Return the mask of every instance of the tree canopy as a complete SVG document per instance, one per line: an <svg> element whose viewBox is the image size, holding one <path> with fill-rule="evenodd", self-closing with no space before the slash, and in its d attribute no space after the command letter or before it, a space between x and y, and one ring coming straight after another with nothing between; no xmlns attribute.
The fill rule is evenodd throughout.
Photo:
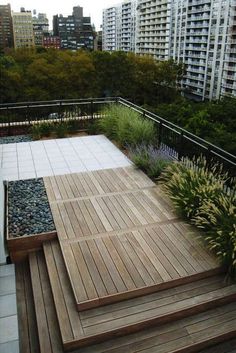
<svg viewBox="0 0 236 353"><path fill-rule="evenodd" d="M19 49L10 51L6 54L0 55L0 103L60 99L97 97L112 96L120 96L145 107L157 113L157 114L228 151L235 154L236 150L236 120L235 116L236 104L235 98L221 100L217 102L196 103L181 97L178 84L183 76L184 68L182 64L177 64L173 61L158 62L147 56L138 56L133 53L117 52L110 53L106 52L68 51L60 51L52 49L32 50Z"/></svg>
<svg viewBox="0 0 236 353"><path fill-rule="evenodd" d="M121 96L133 100L140 104L153 104L156 102L169 102L177 91L177 83L179 75L181 71L181 65L177 65L171 61L158 63L149 57L139 57L132 53L117 52L109 53L105 52L67 51L57 51L52 49L46 50L27 50L19 49L9 51L8 55L4 55L0 57L0 61L1 79L0 83L1 97L1 102L53 99L79 98L108 96Z"/></svg>

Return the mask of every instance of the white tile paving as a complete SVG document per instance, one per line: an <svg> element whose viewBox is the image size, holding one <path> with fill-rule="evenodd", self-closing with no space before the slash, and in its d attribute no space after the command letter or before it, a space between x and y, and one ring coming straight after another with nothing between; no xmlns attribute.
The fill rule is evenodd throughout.
<svg viewBox="0 0 236 353"><path fill-rule="evenodd" d="M25 142L14 144L0 145L0 166L2 166L3 178L10 181L22 179L26 179L46 176L57 175L104 169L105 168L114 168L131 165L131 163L127 157L103 135L79 137L42 141ZM19 353L18 330L16 307L16 295L14 265L7 265L5 266L0 266L0 352L5 353Z"/></svg>
<svg viewBox="0 0 236 353"><path fill-rule="evenodd" d="M1 265L0 268L0 353L19 353L18 330L17 314L16 297L15 274L14 265Z"/></svg>
<svg viewBox="0 0 236 353"><path fill-rule="evenodd" d="M88 136L49 140L17 143L5 145L0 145L0 165L2 166L4 179L9 181L14 180L34 178L46 176L65 174L77 172L88 171L109 168L114 168L131 165L131 161L110 141L103 135L97 135L95 136Z"/></svg>

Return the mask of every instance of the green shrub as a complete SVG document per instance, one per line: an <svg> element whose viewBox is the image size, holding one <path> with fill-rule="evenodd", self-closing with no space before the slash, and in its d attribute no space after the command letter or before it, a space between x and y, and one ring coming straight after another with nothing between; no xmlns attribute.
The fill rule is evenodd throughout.
<svg viewBox="0 0 236 353"><path fill-rule="evenodd" d="M87 131L89 135L96 135L100 133L101 133L100 120L98 119L90 120L88 123L87 127Z"/></svg>
<svg viewBox="0 0 236 353"><path fill-rule="evenodd" d="M150 165L150 157L147 149L139 147L137 147L129 153L129 155L131 159L135 164L137 167L146 172L147 172L148 169Z"/></svg>
<svg viewBox="0 0 236 353"><path fill-rule="evenodd" d="M219 194L223 192L223 187L224 183L227 179L227 175L221 172L221 168L217 172L218 166L208 167L207 162L204 158L200 158L192 160L185 159L181 162L174 163L167 167L162 176L164 182L164 186L174 203L177 209L184 217L191 218L195 216L200 206L207 200L213 201L218 198Z"/></svg>
<svg viewBox="0 0 236 353"><path fill-rule="evenodd" d="M45 136L46 137L50 136L50 135L52 131L52 125L48 123L42 123L38 124L34 124L31 128L32 139L33 138L35 140L39 139Z"/></svg>
<svg viewBox="0 0 236 353"><path fill-rule="evenodd" d="M134 111L129 108L121 106L115 105L111 105L104 110L103 113L105 115L99 122L99 126L102 132L106 134L110 138L115 140L123 146L129 145L133 146L141 144L150 144L154 141L155 137L155 133L154 124L152 121L145 120L141 115Z"/></svg>
<svg viewBox="0 0 236 353"><path fill-rule="evenodd" d="M119 107L116 105L110 105L103 110L102 113L105 116L99 120L99 126L104 134L106 134L109 138L114 139L117 137L117 124L119 117L120 107Z"/></svg>
<svg viewBox="0 0 236 353"><path fill-rule="evenodd" d="M50 135L52 131L52 125L48 123L41 123L40 125L39 123L40 132L41 130L41 135L46 137L50 136Z"/></svg>
<svg viewBox="0 0 236 353"><path fill-rule="evenodd" d="M197 214L192 221L195 225L205 231L205 239L209 245L210 249L214 251L223 264L227 266L230 274L235 276L236 268L236 196L234 195L230 196L222 193L213 202L210 200L205 200L197 212Z"/></svg>
<svg viewBox="0 0 236 353"><path fill-rule="evenodd" d="M68 123L68 132L73 133L77 131L78 131L78 130L80 127L80 121L78 120L70 120Z"/></svg>
<svg viewBox="0 0 236 353"><path fill-rule="evenodd" d="M185 159L181 162L172 164L167 167L163 174L164 186L174 203L178 211L190 220L192 224L203 230L203 236L210 249L214 252L223 264L227 266L229 272L232 276L236 274L236 204L235 181L228 178L228 174L222 172L222 166L217 165L209 166L204 158L199 158L192 161ZM225 185L226 182L231 185L231 192L226 192Z"/></svg>
<svg viewBox="0 0 236 353"><path fill-rule="evenodd" d="M39 140L42 136L42 135L41 131L40 126L39 124L36 124L32 126L30 130L31 135L33 140Z"/></svg>
<svg viewBox="0 0 236 353"><path fill-rule="evenodd" d="M60 123L56 125L55 125L54 129L55 133L58 138L64 138L68 132L68 124L66 123Z"/></svg>
<svg viewBox="0 0 236 353"><path fill-rule="evenodd" d="M171 162L170 161L163 158L161 158L151 161L151 163L147 172L148 176L154 179L157 179L165 169Z"/></svg>
<svg viewBox="0 0 236 353"><path fill-rule="evenodd" d="M164 152L155 147L151 145L147 146L145 145L142 145L132 148L129 154L130 157L137 167L138 167L148 174L147 175L153 179L157 179L165 168L171 163L171 161L168 156L164 154Z"/></svg>

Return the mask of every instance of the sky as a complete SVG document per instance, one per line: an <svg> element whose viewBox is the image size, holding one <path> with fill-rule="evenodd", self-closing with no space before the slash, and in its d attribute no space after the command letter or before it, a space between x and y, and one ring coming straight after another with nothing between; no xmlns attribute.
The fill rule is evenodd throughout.
<svg viewBox="0 0 236 353"><path fill-rule="evenodd" d="M12 11L19 12L21 7L25 7L26 10L31 10L36 9L37 13L46 13L49 20L50 28L52 30L52 17L57 14L61 14L66 16L72 14L73 7L78 5L83 7L84 16L91 16L91 22L95 24L96 30L99 30L102 23L102 10L105 8L120 2L119 0L77 0L79 1L71 0L58 1L54 0L8 0L4 1L0 0L0 4L4 4L10 3Z"/></svg>

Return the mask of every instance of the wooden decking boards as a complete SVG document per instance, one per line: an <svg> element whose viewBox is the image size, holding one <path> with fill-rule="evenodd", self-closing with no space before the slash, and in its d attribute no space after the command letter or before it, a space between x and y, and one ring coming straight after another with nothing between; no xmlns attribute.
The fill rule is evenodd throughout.
<svg viewBox="0 0 236 353"><path fill-rule="evenodd" d="M236 334L236 284L227 283L221 268L213 255L208 252L198 237L198 232L176 216L170 201L163 193L161 189L155 185L141 172L132 167L45 178L45 184L56 227L58 239L44 242L41 251L33 251L28 254L28 263L18 264L16 268L21 349L21 353L59 353L72 350L76 353L121 353L125 352L162 353L198 352L212 345L234 338Z"/></svg>
<svg viewBox="0 0 236 353"><path fill-rule="evenodd" d="M204 247L196 237L196 231L178 219L169 200L155 184L140 171L131 167L106 170L45 178L45 184L63 256L71 283L78 310L84 310L149 293L181 283L207 276L219 271L219 266L216 260Z"/></svg>
<svg viewBox="0 0 236 353"><path fill-rule="evenodd" d="M122 335L137 331L143 328L169 321L182 315L201 311L223 303L227 300L236 300L236 285L227 286L224 280L224 276L220 275L156 293L110 305L81 312L77 312L72 290L58 242L49 242L44 245L44 250L53 296L62 337L63 344L66 349L86 345L100 341L116 335ZM84 281L81 277L78 283Z"/></svg>
<svg viewBox="0 0 236 353"><path fill-rule="evenodd" d="M30 272L29 267L27 261L17 264L15 268L16 272L16 284L17 306L18 317L19 335L19 343L20 353L40 353L39 343L38 338L37 330L36 317L34 307L33 295L30 277Z"/></svg>
<svg viewBox="0 0 236 353"><path fill-rule="evenodd" d="M35 311L37 312L41 302L36 300L40 294L45 302L43 310L45 314L46 324L50 331L49 335L51 343L49 350L53 349L53 353L62 353L63 349L57 317L64 328L62 334L67 334L71 330L71 335L77 331L79 335L88 340L79 342L80 346L93 341L90 336L95 335L95 342L97 333L102 332L108 332L107 341L90 347L77 348L73 353L130 352L144 351L165 352L235 353L236 341L229 338L235 337L235 303L219 306L218 298L223 298L229 289L234 287L227 285L222 275L215 276L209 279L205 279L150 295L78 313L71 294L67 296L71 289L66 273L62 268L63 260L57 269L60 279L57 292L52 294L51 287L55 288L55 282L51 283L46 270L45 261L42 252L38 252L31 255L30 265L35 269L31 272L28 263L16 264L16 275L19 327L20 353L40 353L39 340L43 341L44 337L38 337L42 327L37 327ZM30 283L34 281L34 270L43 274L39 279L38 286L45 289L37 293L38 289ZM170 323L166 324L162 319L159 323L151 320L148 326L144 318L152 320L155 315L169 318ZM146 324L136 328L137 334L131 334L135 318ZM125 330L120 338L115 338L118 333L111 329L124 326ZM68 313L72 315L68 322L65 315L61 317L64 305L68 306ZM65 285L63 291L65 298L61 297L58 289ZM50 269L53 273L55 269L54 262L49 262ZM202 350L204 347L224 341L224 342L210 348ZM60 248L53 241L48 248ZM173 317L173 309L179 312L178 316ZM188 306L192 310L188 313L184 312ZM227 297L225 302L232 301L232 297ZM213 306L214 310L206 310ZM70 348L67 341L66 349ZM57 261L62 261L56 255ZM203 310L202 314L196 314ZM73 342L73 350L76 342ZM58 302L56 297L61 298ZM185 319L177 320L184 317Z"/></svg>
<svg viewBox="0 0 236 353"><path fill-rule="evenodd" d="M144 347L148 353L150 347L154 346L157 352L162 352L163 344L167 353L171 344L178 350L182 345L186 348L190 343L200 348L203 341L210 335L211 341L218 334L217 339L230 338L236 327L235 317L236 309L236 304L225 304L236 300L236 285L227 285L223 275L216 276L134 299L82 312L77 311L69 281L57 240L44 245L44 254L40 252L29 254L29 272L28 265L24 264L23 271L25 279L25 283L33 295L33 299L26 292L21 290L21 302L31 301L27 311L21 311L20 318L24 317L23 325L34 341L34 346L29 350L22 348L21 352L47 352L60 353L64 350L78 349L77 352L111 352L118 350L118 352L136 352L137 346ZM17 281L22 284L19 272L20 264L17 264ZM28 334L24 340L24 345L30 339ZM40 351L37 347L37 333L38 333ZM94 343L97 345L89 348L85 347ZM108 340L104 343L96 344L103 340ZM222 332L220 332L220 323L222 323ZM214 311L208 310L214 306ZM37 315L35 320L34 309ZM84 347L80 350L78 347Z"/></svg>
<svg viewBox="0 0 236 353"><path fill-rule="evenodd" d="M236 303L232 303L220 308L213 310L209 310L201 314L196 315L171 323L139 332L138 334L134 334L127 336L106 341L105 343L98 344L90 347L77 350L77 353L121 353L125 352L134 353L140 352L145 353L177 353L198 352L204 348L224 341L235 337L236 333Z"/></svg>
<svg viewBox="0 0 236 353"><path fill-rule="evenodd" d="M102 170L90 172L85 172L74 174L69 174L61 176L49 177L44 177L44 181L49 199L50 202L64 200L74 199L82 197L100 195L122 191L126 191L155 186L154 184L145 174L140 171L136 170L132 167L128 167L126 168L119 168L106 170Z"/></svg>

